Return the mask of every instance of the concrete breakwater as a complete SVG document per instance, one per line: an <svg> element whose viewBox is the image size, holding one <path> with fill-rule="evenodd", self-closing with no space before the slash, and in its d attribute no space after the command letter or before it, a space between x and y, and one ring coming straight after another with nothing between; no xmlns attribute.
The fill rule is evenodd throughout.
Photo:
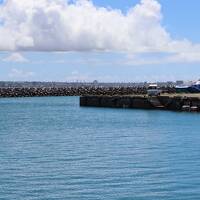
<svg viewBox="0 0 200 200"><path fill-rule="evenodd" d="M173 96L167 95L165 96L151 97L139 95L130 95L128 96L84 96L80 97L80 106L102 107L117 108L128 108L149 109L158 109L163 110L182 111L194 111L199 112L200 110L200 97L192 96Z"/></svg>
<svg viewBox="0 0 200 200"><path fill-rule="evenodd" d="M146 94L147 88L143 87L29 87L12 87L6 88L2 87L4 88L0 88L0 97L24 97L45 96L73 96L94 95L111 95L109 96L117 95L121 95L142 94ZM175 89L171 88L163 88L169 93L173 93Z"/></svg>

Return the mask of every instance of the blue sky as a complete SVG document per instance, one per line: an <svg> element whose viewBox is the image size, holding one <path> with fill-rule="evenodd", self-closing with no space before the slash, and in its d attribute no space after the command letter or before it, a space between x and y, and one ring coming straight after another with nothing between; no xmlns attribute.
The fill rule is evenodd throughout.
<svg viewBox="0 0 200 200"><path fill-rule="evenodd" d="M142 52L141 53L130 51L107 50L103 51L89 50L78 51L77 48L70 51L62 52L48 51L48 52L37 50L25 51L22 49L17 49L13 51L9 49L2 50L0 53L0 80L19 81L92 81L96 79L99 81L116 82L163 81L173 81L178 79L189 80L195 80L200 78L200 56L198 46L200 42L200 20L199 22L200 14L199 10L200 6L200 0L194 0L189 1L183 0L160 0L159 3L162 7L161 13L162 17L160 24L166 31L174 41L184 41L186 38L194 47L187 47L189 50L182 52L178 49L175 53L169 52ZM140 0L94 0L93 2L96 7L105 7L111 10L118 9L125 15L129 9L140 3ZM149 21L154 25L154 22ZM80 38L83 40L87 38ZM186 46L184 42L183 47Z"/></svg>

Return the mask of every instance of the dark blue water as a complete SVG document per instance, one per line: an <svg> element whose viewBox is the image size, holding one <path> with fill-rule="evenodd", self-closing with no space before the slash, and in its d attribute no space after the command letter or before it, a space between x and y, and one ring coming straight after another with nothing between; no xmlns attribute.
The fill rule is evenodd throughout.
<svg viewBox="0 0 200 200"><path fill-rule="evenodd" d="M189 200L200 199L200 114L194 114L156 111L94 108L79 108L79 97L47 97L39 98L0 99L0 200L52 200L56 199L77 200L174 200Z"/></svg>

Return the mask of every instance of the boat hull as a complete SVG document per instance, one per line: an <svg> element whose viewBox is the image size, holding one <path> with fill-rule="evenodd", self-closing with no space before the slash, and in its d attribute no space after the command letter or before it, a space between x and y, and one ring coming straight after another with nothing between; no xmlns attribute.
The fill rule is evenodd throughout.
<svg viewBox="0 0 200 200"><path fill-rule="evenodd" d="M179 93L200 93L200 85L191 85L193 86L189 86L185 87L186 86L182 87L176 87L176 92Z"/></svg>

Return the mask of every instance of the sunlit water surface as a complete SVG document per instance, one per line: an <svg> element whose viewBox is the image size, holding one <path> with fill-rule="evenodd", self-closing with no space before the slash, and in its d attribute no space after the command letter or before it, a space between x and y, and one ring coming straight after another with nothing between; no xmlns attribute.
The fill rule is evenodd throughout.
<svg viewBox="0 0 200 200"><path fill-rule="evenodd" d="M77 200L184 200L200 200L200 114L194 114L162 111L92 108L79 108L79 97L45 97L43 98L26 98L0 99L0 200L52 200L56 199Z"/></svg>

